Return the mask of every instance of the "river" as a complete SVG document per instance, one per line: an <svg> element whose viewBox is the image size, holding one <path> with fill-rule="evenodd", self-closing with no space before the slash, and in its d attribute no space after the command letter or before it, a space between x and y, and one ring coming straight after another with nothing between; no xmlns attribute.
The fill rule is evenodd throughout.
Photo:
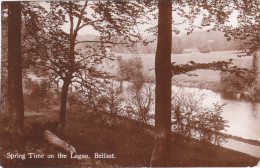
<svg viewBox="0 0 260 168"><path fill-rule="evenodd" d="M229 100L222 98L220 94L210 90L204 89L184 87L181 87L173 85L172 88L173 95L181 91L189 94L193 97L199 96L203 95L202 104L203 107L212 107L213 103L225 104L222 114L223 119L228 121L227 124L228 126L224 132L230 135L241 137L247 139L257 140L260 141L260 103L255 103L247 102L243 101ZM131 84L128 82L124 82L124 90L127 90L127 87ZM150 114L154 114L154 106L150 110ZM129 97L128 93L124 93L127 94L123 97ZM153 84L153 89L155 87Z"/></svg>
<svg viewBox="0 0 260 168"><path fill-rule="evenodd" d="M172 86L173 92L178 93L182 89L193 94L195 98L197 94L198 95L204 95L204 98L202 102L202 106L206 107L210 107L212 104L217 102L221 104L226 104L223 109L222 117L229 122L227 123L230 126L223 132L232 135L240 137L247 139L251 139L260 141L260 103L254 103L242 101L232 100L223 99L219 93L216 93L210 90L194 88L180 87L176 86ZM243 142L228 138L227 141L222 143L221 146L250 155L255 157L260 158L260 146L253 145Z"/></svg>
<svg viewBox="0 0 260 168"><path fill-rule="evenodd" d="M223 109L222 116L224 119L228 121L229 128L226 128L226 133L230 134L231 135L238 136L243 138L256 140L260 141L260 103L254 103L242 101L232 100L223 99L219 93L216 93L210 90L194 88L189 88L185 87L185 90L194 93L203 94L204 96L203 105L205 106L209 106L213 103L219 102L221 104L226 104ZM180 88L181 87L173 86L173 90L179 90Z"/></svg>

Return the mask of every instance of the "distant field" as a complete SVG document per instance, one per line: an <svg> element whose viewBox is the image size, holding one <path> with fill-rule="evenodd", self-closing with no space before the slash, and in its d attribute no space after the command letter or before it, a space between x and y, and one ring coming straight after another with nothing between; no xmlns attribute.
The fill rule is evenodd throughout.
<svg viewBox="0 0 260 168"><path fill-rule="evenodd" d="M243 54L236 51L216 51L218 52L203 53L195 52L180 54L172 54L172 59L171 57L172 62L176 62L178 64L184 64L189 62L190 61L194 61L200 63L209 63L215 61L226 61L230 59L233 59L233 65L243 68L251 68L252 62L252 57L248 56L244 57L239 57L237 56ZM173 77L173 81L174 80L185 82L215 82L219 81L220 77L220 73L219 71L207 70L196 70L196 71L191 72L199 76L192 76L192 77L185 75L177 75ZM142 59L144 67L146 70L151 69L153 69L155 64L155 54L129 54L117 53L116 56L122 56L122 59L128 59L132 58L139 57ZM154 73L154 69L149 72L152 76Z"/></svg>
<svg viewBox="0 0 260 168"><path fill-rule="evenodd" d="M226 61L230 59L234 59L234 65L236 65L242 67L247 67L251 65L252 57L249 56L240 58L236 56L239 54L237 51L215 51L217 52L203 53L195 52L180 54L172 54L172 59L171 57L172 62L176 62L178 64L184 64L190 61L193 61L201 63L207 63L215 61ZM125 54L117 53L116 56L122 56L123 59L127 59L137 57L141 57L144 65L144 67L148 67L150 68L154 67L155 59L155 54Z"/></svg>

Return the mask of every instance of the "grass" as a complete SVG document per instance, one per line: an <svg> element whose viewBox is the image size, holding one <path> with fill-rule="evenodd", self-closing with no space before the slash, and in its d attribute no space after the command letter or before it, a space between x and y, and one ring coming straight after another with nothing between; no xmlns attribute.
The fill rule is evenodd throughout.
<svg viewBox="0 0 260 168"><path fill-rule="evenodd" d="M57 120L58 116L58 111L52 110L46 111L41 115L26 115L25 120L26 134L22 136L13 135L1 130L1 161L2 167L29 167L42 166L46 167L69 166L96 166L100 167L131 166L149 166L151 155L153 142L153 138L146 129L141 129L137 122L124 117L112 118L104 113L96 113L91 111L70 109L67 114L66 133L65 141L74 146L79 154L88 154L92 159L56 159L27 159L23 160L19 159L8 160L5 155L9 152L14 153L24 153L31 152L49 154L65 153L60 149L56 148L48 144L38 136L32 139L32 131L32 123L46 122L52 120ZM257 158L218 146L198 141L198 140L181 137L173 133L172 140L172 158L170 162L170 166L234 166L255 166L259 162ZM117 159L93 159L94 152L103 153L113 153Z"/></svg>

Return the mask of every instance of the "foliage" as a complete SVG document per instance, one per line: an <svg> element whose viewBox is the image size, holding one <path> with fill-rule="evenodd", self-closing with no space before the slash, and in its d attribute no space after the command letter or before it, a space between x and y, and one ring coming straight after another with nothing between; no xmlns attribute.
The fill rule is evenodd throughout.
<svg viewBox="0 0 260 168"><path fill-rule="evenodd" d="M199 113L197 120L197 122L195 122L195 129L198 130L199 134L199 139L203 141L210 142L218 145L222 142L225 141L225 138L222 134L221 136L221 131L225 130L226 127L228 127L226 119L225 121L221 115L221 114L223 111L223 109L224 105L220 105L217 103L215 104L213 104L213 108L206 108L203 113Z"/></svg>
<svg viewBox="0 0 260 168"><path fill-rule="evenodd" d="M143 69L143 65L142 61L140 57L135 57L137 58L132 58L127 60L119 59L118 72L118 77L121 81L125 80L130 82L127 94L130 96L127 99L127 104L124 108L124 113L131 118L133 118L139 121L144 123L148 123L152 118L154 116L149 113L154 103L154 89L152 85L152 78L148 76L146 72Z"/></svg>
<svg viewBox="0 0 260 168"><path fill-rule="evenodd" d="M68 101L69 107L68 105L69 112L70 110L73 114L74 113L81 111L88 111L89 109L89 107L88 106L84 104L84 99L81 94L77 91L73 90L71 90L68 95Z"/></svg>
<svg viewBox="0 0 260 168"><path fill-rule="evenodd" d="M235 1L234 4L235 4L235 8L238 12L237 20L238 22L238 27L233 28L223 25L223 30L225 33L226 38L227 36L227 40L230 40L231 38L232 37L240 43L245 47L242 48L248 49L250 54L260 49L260 42L259 38L260 28L260 19L259 6L259 2L257 1L244 1L238 2L240 1Z"/></svg>
<svg viewBox="0 0 260 168"><path fill-rule="evenodd" d="M102 63L104 59L113 59L113 57L107 53L106 49L114 44L121 43L121 41L113 41L115 36L121 36L126 45L134 45L136 41L140 40L140 35L134 28L136 24L138 16L143 12L143 7L136 2L112 1L95 1L91 2L87 1L84 2L74 1L63 2L59 1L48 2L49 9L47 10L36 2L23 2L23 17L27 36L25 36L26 46L30 46L25 52L25 58L29 59L36 71L43 75L43 71L47 72L47 76L57 83L61 80L63 84L61 90L60 119L60 133L64 136L65 125L67 96L69 87L72 83L76 83L85 88L89 97L93 90L98 91L92 88L91 84L100 82L99 78L104 78L110 76L102 70ZM90 26L100 33L100 40L81 41L77 39L79 31L87 26ZM76 44L86 43L86 49L76 48ZM65 32L62 28L67 23L69 23L69 32ZM94 12L86 12L89 10ZM90 96L95 98L95 95ZM90 100L95 100L91 98Z"/></svg>
<svg viewBox="0 0 260 168"><path fill-rule="evenodd" d="M107 85L109 85L109 79L104 79L100 78L92 81L90 79L89 83L90 85L89 86L87 85L79 84L78 82L72 83L71 88L72 88L72 92L69 93L69 100L73 108L74 104L75 106L79 105L78 107L84 106L83 110L84 109L88 111L90 110L96 112L98 112L103 108L99 108L100 105L104 106L98 102L102 99L103 95L105 92ZM84 87L88 87L87 89ZM98 80L97 82L95 81Z"/></svg>
<svg viewBox="0 0 260 168"><path fill-rule="evenodd" d="M255 77L248 73L244 74L240 77L239 77L232 73L228 73L228 72L226 73L221 73L221 77L220 84L222 89L223 87L223 90L237 92L246 90L247 87L251 87L250 86L253 82L254 78Z"/></svg>
<svg viewBox="0 0 260 168"><path fill-rule="evenodd" d="M134 85L134 87L138 87L135 89L139 90L142 86L145 81L145 77L143 73L143 65L142 61L140 57L134 57L136 58L131 58L126 60L120 59L118 61L118 79L120 80L124 80L132 82Z"/></svg>
<svg viewBox="0 0 260 168"><path fill-rule="evenodd" d="M36 63L37 69L50 70L54 71L51 73L53 79L58 80L62 79L68 83L77 82L85 86L89 84L89 78L98 77L105 75L101 70L97 68L105 57L111 59L106 53L105 50L106 44L113 44L112 37L116 35L123 36L130 41L134 43L134 39L129 39L133 37L137 37L137 35L133 29L136 17L130 17L130 16L139 14L141 6L134 2L129 3L121 2L110 2L94 2L90 4L77 2L50 2L50 12L47 11L36 3L24 3L24 17L28 38L26 38L28 45L31 44L30 49L26 53L30 55L30 59L35 58L32 62ZM101 35L99 40L79 41L76 39L79 30L83 29L86 26L92 26L95 30L99 31ZM70 22L70 33L64 32L61 28L66 22ZM75 50L75 45L86 43L86 49L82 50ZM91 16L88 12L87 14L87 9L95 11ZM75 19L77 24L73 26ZM115 10L111 10L112 7ZM78 80L72 80L76 78Z"/></svg>
<svg viewBox="0 0 260 168"><path fill-rule="evenodd" d="M236 95L239 94L241 94L241 98L246 100L253 101L259 101L260 99L259 94L258 94L260 90L259 85L259 81L256 80L256 74L250 73L246 73L238 75L234 73L226 72L227 73L222 72L219 86L222 90L220 91L224 94L223 95L230 93L232 93ZM229 95L229 97L227 94L228 98L236 98L236 96Z"/></svg>
<svg viewBox="0 0 260 168"><path fill-rule="evenodd" d="M220 131L224 131L227 126L226 122L221 115L224 105L219 105L218 103L214 104L209 108L204 108L202 104L203 104L204 96L202 93L194 92L190 92L183 88L178 91L173 93L172 104L172 119L174 120L172 126L173 126L173 130L180 134L184 136L197 138L203 141L210 142L215 144L219 144L225 140L223 136L220 133Z"/></svg>
<svg viewBox="0 0 260 168"><path fill-rule="evenodd" d="M130 112L132 117L133 118L142 123L152 123L154 116L155 115L151 114L151 110L153 109L154 103L154 89L153 84L149 83L143 83L142 87L139 90L137 86L136 88L134 83L129 89L129 94L128 105L126 110L130 110L128 113ZM131 111L130 109L127 108L131 107Z"/></svg>
<svg viewBox="0 0 260 168"><path fill-rule="evenodd" d="M98 101L98 106L97 104L98 111L104 112L108 112L112 116L116 116L121 113L122 107L123 98L121 92L120 88L120 84L112 79L108 82L97 101Z"/></svg>
<svg viewBox="0 0 260 168"><path fill-rule="evenodd" d="M241 68L236 66L232 66L233 59L229 59L228 61L214 61L211 63L199 63L192 61L190 61L186 64L176 64L174 61L171 66L172 71L172 75L185 74L191 76L196 76L196 74L192 74L191 72L198 69L210 69L216 71L227 72L232 73L239 77L243 78L245 75L246 74L254 75L255 73L253 70L245 68Z"/></svg>

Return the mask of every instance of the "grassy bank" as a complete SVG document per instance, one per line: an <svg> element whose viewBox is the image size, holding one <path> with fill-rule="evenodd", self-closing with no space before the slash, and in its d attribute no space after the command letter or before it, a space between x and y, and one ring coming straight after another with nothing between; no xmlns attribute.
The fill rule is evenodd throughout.
<svg viewBox="0 0 260 168"><path fill-rule="evenodd" d="M92 159L83 159L79 160L74 158L62 159L55 158L51 159L44 158L42 159L6 159L7 152L14 153L26 153L30 152L46 154L53 154L56 156L59 152L64 153L63 151L48 144L38 136L36 137L32 135L32 130L36 129L31 127L32 123L46 122L52 120L57 120L58 116L58 111L46 111L39 115L31 115L27 114L25 119L26 133L24 136L16 136L1 130L1 165L4 167L9 166L16 167L21 166L25 167L32 166L105 166L149 166L153 142L153 136L145 129L141 129L139 124L135 121L125 118L120 117L115 119L110 117L106 114L90 112L83 110L69 110L67 117L66 134L65 141L74 146L79 154L88 154ZM257 164L258 159L244 154L214 145L206 143L193 139L189 139L173 134L172 141L172 154L170 166L244 166L253 166ZM113 153L116 157L115 159L94 159L94 153L105 153L109 154Z"/></svg>

